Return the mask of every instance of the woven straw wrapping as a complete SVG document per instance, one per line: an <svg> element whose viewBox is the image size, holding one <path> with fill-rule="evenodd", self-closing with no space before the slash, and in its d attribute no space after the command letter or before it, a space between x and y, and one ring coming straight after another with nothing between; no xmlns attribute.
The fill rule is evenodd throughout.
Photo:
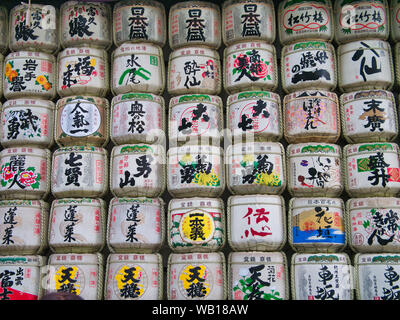
<svg viewBox="0 0 400 320"><path fill-rule="evenodd" d="M102 251L103 247L105 246L106 224L106 202L101 199L70 198L66 199L54 200L51 205L50 214L50 222L47 235L49 243L50 250L54 253L94 253ZM93 200L99 201L100 217L99 223L100 227L101 239L100 244L87 242L85 243L73 242L55 243L50 241L51 237L50 238L51 232L61 232L60 225L53 225L53 218L54 210L56 206L60 206L64 207L70 204L81 206L80 210L84 216L86 211L81 207L88 207L92 204ZM93 228L92 230L87 232L94 232ZM54 228L56 230L51 230Z"/></svg>
<svg viewBox="0 0 400 320"><path fill-rule="evenodd" d="M191 198L174 199L169 202L168 209L167 229L168 237L167 236L169 248L174 252L177 253L204 252L214 252L222 249L225 245L226 239L225 216L224 203L222 199L214 198L199 198L195 197ZM220 225L214 227L217 228L222 228L222 240L219 244L215 237L215 230L213 236L208 242L200 244L193 243L189 244L183 239L181 233L179 236L182 246L174 246L171 234L171 231L174 226L172 220L172 215L174 211L178 213L184 211L185 213L193 211L204 211L209 213L211 211L219 211L221 214L221 218ZM194 205L191 207L187 206L173 209L172 206L172 201L179 202L192 201L196 202L201 201L208 201L216 201L219 203L218 207L212 207L206 206L202 207L198 205ZM182 221L180 219L179 223Z"/></svg>
<svg viewBox="0 0 400 320"><path fill-rule="evenodd" d="M272 195L258 194L253 194L255 195L231 196L228 198L227 207L227 237L229 246L235 251L278 251L282 250L286 242L287 236L287 221L285 203L283 196ZM277 206L277 203L268 203L267 200L262 201L251 202L252 197L253 198L256 197L260 199L264 199L269 197L277 199L278 198L280 199L280 203L282 216L282 230L271 230L274 232L281 232L283 240L281 243L275 243L259 241L243 241L243 243L239 245L234 244L232 240L232 213L231 213L233 205L232 203L235 198L240 198L245 199L249 198L249 205L256 205L261 204L270 210L273 205ZM237 204L235 206L245 205L243 204Z"/></svg>
<svg viewBox="0 0 400 320"><path fill-rule="evenodd" d="M57 100L54 121L54 139L59 147L72 146L87 146L106 147L109 141L110 131L110 105L108 100L104 98L85 96L76 96L72 97L62 98ZM100 115L103 113L104 118L102 117L100 126L98 130L92 134L79 137L74 137L70 136L63 131L60 123L61 109L71 102L78 100L81 102L88 102L95 105L99 109ZM104 131L101 135L100 133L102 125L104 127Z"/></svg>
<svg viewBox="0 0 400 320"><path fill-rule="evenodd" d="M399 125L398 124L398 114L395 99L393 93L389 91L385 91L389 96L388 100L390 100L392 104L392 109L394 117L389 120L394 121L394 127L390 128L392 132L386 130L382 131L376 130L373 133L369 130L365 133L359 135L355 134L349 134L348 129L346 123L346 109L345 104L353 102L359 100L363 100L367 98L365 97L355 98L346 102L344 101L345 93L340 96L340 116L343 136L347 142L347 143L351 144L364 143L372 141L380 142L391 141L395 140L397 138ZM353 92L354 95L358 94L363 95L364 93L366 94L370 91L360 91L358 92ZM369 94L373 96L373 90Z"/></svg>
<svg viewBox="0 0 400 320"><path fill-rule="evenodd" d="M278 253L281 254L282 260L282 264L284 268L284 292L285 296L282 300L289 300L290 293L289 278L289 273L287 261L287 257L285 253L280 251L276 251L272 254ZM230 252L228 258L228 263L227 270L228 274L227 278L228 284L227 282L228 298L230 300L236 300L233 295L233 284L232 261L232 256L233 252ZM260 255L267 256L271 253L268 252L252 251L245 252L250 256L255 255ZM269 265L280 266L281 264L277 262L266 262L265 265ZM251 262L243 263L235 263L240 264L246 264L250 266L256 264Z"/></svg>
<svg viewBox="0 0 400 320"><path fill-rule="evenodd" d="M346 219L345 206L343 201L341 198L337 198L333 199L340 202L340 207L342 214L342 224L345 228L344 232L345 234L345 240L344 244L334 243L323 243L319 242L311 243L293 243L293 211L294 207L293 202L297 199L292 197L289 201L288 220L288 242L290 246L295 252L304 253L327 253L342 252L346 248L348 240L347 223ZM311 204L300 208L311 208L317 206ZM319 198L308 198L311 199L316 200ZM333 207L330 204L329 207ZM327 199L326 197L322 199Z"/></svg>
<svg viewBox="0 0 400 320"><path fill-rule="evenodd" d="M202 264L211 263L216 263L221 264L222 273L223 291L223 296L219 297L215 297L211 300L226 300L227 298L228 289L226 269L226 260L224 255L222 252L218 251L219 252L209 253L209 256L218 255L220 261L216 262L217 261L211 261L207 262L203 261L196 262L195 259L189 262L188 261L184 262L177 262L177 264L202 263ZM171 253L168 258L167 277L168 277L167 282L167 299L171 301L171 283L170 279L171 275L171 267L174 263L171 261L181 254L175 253ZM197 253L196 252L192 252L191 255L196 257ZM206 300L208 299L201 298L201 300ZM187 255L186 253L182 255Z"/></svg>
<svg viewBox="0 0 400 320"><path fill-rule="evenodd" d="M113 206L115 202L116 203L128 201L134 202L135 201L144 201L150 198L118 198L114 197L110 202L108 210L107 226L106 239L107 246L111 253L129 253L133 252L142 253L154 253L160 250L164 244L165 238L165 228L166 224L165 219L165 204L162 198L155 199L160 202L160 228L161 238L159 244L153 244L151 247L146 244L146 246L139 242L131 244L124 242L125 243L112 244L110 240L110 234L111 230L110 227L112 223L115 224L116 222L112 220L112 212L114 208ZM146 230L143 232L154 232L154 230ZM144 213L145 218L149 220L149 216L146 217L146 213ZM143 203L142 206L146 206L146 203Z"/></svg>

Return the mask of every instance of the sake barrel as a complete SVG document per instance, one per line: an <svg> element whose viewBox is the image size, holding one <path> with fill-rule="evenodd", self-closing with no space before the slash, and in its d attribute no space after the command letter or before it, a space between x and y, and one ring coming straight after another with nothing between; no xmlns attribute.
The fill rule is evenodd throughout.
<svg viewBox="0 0 400 320"><path fill-rule="evenodd" d="M261 40L271 44L274 42L276 35L276 28L274 4L271 0L230 0L222 3L222 38L225 45L228 46L236 42L239 42L245 40Z"/></svg>
<svg viewBox="0 0 400 320"><path fill-rule="evenodd" d="M346 202L347 220L347 233L349 241L349 246L354 252L369 253L380 253L384 252L389 253L393 252L400 253L400 239L399 241L400 232L398 227L400 224L399 216L400 206L400 202L398 198L390 197L372 197L365 198L356 198L350 199Z"/></svg>
<svg viewBox="0 0 400 320"><path fill-rule="evenodd" d="M72 0L62 3L60 7L60 27L59 32L61 46L64 48L69 47L89 46L107 50L112 44L112 35L111 31L112 27L112 14L110 5L106 3L79 1Z"/></svg>
<svg viewBox="0 0 400 320"><path fill-rule="evenodd" d="M243 91L259 90L268 91L274 91L278 85L278 73L276 51L274 46L262 41L244 41L227 46L224 50L223 64L224 78L224 89L229 95Z"/></svg>
<svg viewBox="0 0 400 320"><path fill-rule="evenodd" d="M105 276L104 297L105 300L162 300L163 296L163 267L162 256L159 254L139 254L135 253L117 254L109 254L107 259L106 272Z"/></svg>
<svg viewBox="0 0 400 320"><path fill-rule="evenodd" d="M57 145L61 147L77 145L84 145L100 147L106 146L109 140L109 110L110 108L108 100L105 98L90 96L69 96L58 100L56 104L55 129L54 135Z"/></svg>
<svg viewBox="0 0 400 320"><path fill-rule="evenodd" d="M4 96L3 95L3 82L4 72L6 71L2 70L5 68L3 68L4 64L4 57L0 52L0 97Z"/></svg>
<svg viewBox="0 0 400 320"><path fill-rule="evenodd" d="M8 24L9 26L8 12L7 8L3 6L0 6L0 54L4 54L7 52L9 44L9 33Z"/></svg>
<svg viewBox="0 0 400 320"><path fill-rule="evenodd" d="M2 222L0 230L0 236L2 240L0 247L0 251L1 255L9 255L42 254L47 248L48 243L47 238L49 206L46 202L39 200L2 200L0 203L0 218Z"/></svg>
<svg viewBox="0 0 400 320"><path fill-rule="evenodd" d="M165 101L163 97L149 93L135 93L130 93L114 96L111 102L110 139L116 145L128 144L132 143L161 144L166 141L166 133L165 135L166 122Z"/></svg>
<svg viewBox="0 0 400 320"><path fill-rule="evenodd" d="M281 196L271 195L236 195L228 197L227 208L227 227L228 241L231 248L235 251L278 251L282 249L286 242L286 218L285 201Z"/></svg>
<svg viewBox="0 0 400 320"><path fill-rule="evenodd" d="M54 253L49 256L48 265L47 283L45 289L45 293L47 294L51 292L68 292L79 296L85 300L101 300L103 296L103 275L104 277L103 256L99 253Z"/></svg>
<svg viewBox="0 0 400 320"><path fill-rule="evenodd" d="M173 50L186 46L193 46L202 45L214 49L218 49L221 44L221 18L219 5L215 3L203 1L182 1L171 6L169 10L168 28L169 42L169 47Z"/></svg>
<svg viewBox="0 0 400 320"><path fill-rule="evenodd" d="M398 88L400 85L400 43L396 43L394 46L394 53L395 78L395 84Z"/></svg>
<svg viewBox="0 0 400 320"><path fill-rule="evenodd" d="M112 56L112 64L111 89L114 95L136 92L152 93L162 95L165 87L165 70L163 54L162 48L154 44L144 43L124 43L113 51Z"/></svg>
<svg viewBox="0 0 400 320"><path fill-rule="evenodd" d="M377 142L393 141L398 135L398 114L395 99L392 92L384 90L361 90L342 94L340 97L341 113L341 118L343 131L343 135L347 142L351 144L376 141Z"/></svg>
<svg viewBox="0 0 400 320"><path fill-rule="evenodd" d="M289 300L289 285L287 259L285 253L281 252L232 252L229 254L228 275L228 299L233 300Z"/></svg>
<svg viewBox="0 0 400 320"><path fill-rule="evenodd" d="M53 135L54 117L54 113L55 105L52 101L48 100L22 98L18 99L7 100L3 105L1 109L0 144L5 147L20 146L26 145L42 147L43 148L49 148L53 145L54 139Z"/></svg>
<svg viewBox="0 0 400 320"><path fill-rule="evenodd" d="M334 36L334 30L333 13L331 0L327 0L317 1L313 0L307 1L295 1L285 0L279 2L278 17L278 26L280 43L284 45L298 41L311 40L319 40L331 42Z"/></svg>
<svg viewBox="0 0 400 320"><path fill-rule="evenodd" d="M167 300L225 300L227 297L227 290L225 264L225 258L222 252L200 253L195 252L191 253L171 253L168 258ZM196 290L192 290L195 286Z"/></svg>
<svg viewBox="0 0 400 320"><path fill-rule="evenodd" d="M319 89L329 91L334 91L337 85L336 55L335 50L332 44L326 41L306 41L304 42L297 42L283 47L281 55L282 66L281 70L282 84L282 88L287 93L291 93L303 89Z"/></svg>
<svg viewBox="0 0 400 320"><path fill-rule="evenodd" d="M151 198L160 196L165 189L165 153L164 148L160 145L134 144L136 145L127 145L115 146L112 150L110 164L110 191L116 197L147 197Z"/></svg>
<svg viewBox="0 0 400 320"><path fill-rule="evenodd" d="M231 193L236 194L275 194L280 195L285 190L286 185L285 151L282 144L278 142L249 142L229 145L226 151L226 172L227 186Z"/></svg>
<svg viewBox="0 0 400 320"><path fill-rule="evenodd" d="M106 50L87 47L72 47L65 49L58 54L58 73L57 92L60 97L63 97L77 95L88 95L102 97L106 96L110 87L109 80L110 76L109 73L108 56Z"/></svg>
<svg viewBox="0 0 400 320"><path fill-rule="evenodd" d="M338 252L343 250L347 244L345 234L345 213L343 200L340 198L290 198L289 205L288 230L289 234L288 238L290 246L297 252Z"/></svg>
<svg viewBox="0 0 400 320"><path fill-rule="evenodd" d="M246 91L234 94L228 96L226 104L227 107L226 126L228 130L228 137L233 144L243 142L248 140L261 141L279 141L283 135L281 100L278 94L267 91Z"/></svg>
<svg viewBox="0 0 400 320"><path fill-rule="evenodd" d="M7 256L0 256L0 273L7 281L4 280L2 288L2 299L7 300L40 300L43 293L42 280L43 272L46 262L46 257L37 255L9 255Z"/></svg>
<svg viewBox="0 0 400 320"><path fill-rule="evenodd" d="M374 253L370 254L356 254L354 258L355 276L355 289L357 300L397 300L397 294L398 276L400 272L400 256L396 254L384 253Z"/></svg>
<svg viewBox="0 0 400 320"><path fill-rule="evenodd" d="M380 143L353 144L346 145L343 150L345 162L344 168L345 184L345 189L350 197L354 197L385 196L396 196L400 190L400 176L399 149L397 144L393 143Z"/></svg>
<svg viewBox="0 0 400 320"><path fill-rule="evenodd" d="M104 200L100 199L76 198L55 199L51 204L49 232L48 236L50 249L56 253L91 253L100 252L103 248L105 244L106 226L106 204Z"/></svg>
<svg viewBox="0 0 400 320"><path fill-rule="evenodd" d="M390 90L394 84L395 72L393 67L391 47L389 43L385 41L377 39L369 39L365 40L357 40L345 44L339 45L337 50L338 62L338 88L343 92L348 92L360 90L368 90L377 89Z"/></svg>
<svg viewBox="0 0 400 320"><path fill-rule="evenodd" d="M79 197L100 198L104 196L108 190L108 169L107 152L105 149L91 146L73 146L56 149L53 154L51 182L52 186L51 191L54 197L58 199L63 198Z"/></svg>
<svg viewBox="0 0 400 320"><path fill-rule="evenodd" d="M168 224L167 228L168 232L168 245L173 252L211 252L220 250L224 247L226 238L224 204L222 199L192 197L194 198L173 199L169 202L168 211Z"/></svg>
<svg viewBox="0 0 400 320"><path fill-rule="evenodd" d="M397 42L400 41L400 3L396 0L391 0L389 12L390 12L390 38L393 42Z"/></svg>
<svg viewBox="0 0 400 320"><path fill-rule="evenodd" d="M3 81L3 92L6 99L27 98L36 98L46 100L50 100L56 98L56 91L57 73L56 60L54 56L50 54L42 52L26 51L10 52L4 60Z"/></svg>
<svg viewBox="0 0 400 320"><path fill-rule="evenodd" d="M114 197L110 202L108 214L108 222L106 239L109 250L113 253L133 253L131 252L151 253L158 252L164 243L165 233L165 225L164 202L161 198L118 198Z"/></svg>
<svg viewBox="0 0 400 320"><path fill-rule="evenodd" d="M172 147L168 150L167 157L167 188L170 195L177 198L190 197L194 195L201 197L217 197L221 196L225 188L225 180L223 152L220 147L208 145L188 145L179 147Z"/></svg>
<svg viewBox="0 0 400 320"><path fill-rule="evenodd" d="M315 143L308 143L292 144L288 146L287 151L288 192L294 197L339 197L343 190L343 183L341 159L341 147L335 144Z"/></svg>
<svg viewBox="0 0 400 320"><path fill-rule="evenodd" d="M291 261L291 291L293 300L354 300L353 285L353 276L351 270L351 263L349 257L346 253L333 253L329 254L317 253L293 253Z"/></svg>
<svg viewBox="0 0 400 320"><path fill-rule="evenodd" d="M313 141L332 143L336 143L340 137L341 132L339 108L339 100L336 93L323 90L305 90L292 93L285 96L283 102L283 120L284 135L287 142L292 144L297 143Z"/></svg>
<svg viewBox="0 0 400 320"><path fill-rule="evenodd" d="M374 0L370 1L360 0L354 0L350 1L335 1L334 13L335 15L335 41L340 44L360 39L378 39L387 40L389 36L390 28L388 6L387 0Z"/></svg>
<svg viewBox="0 0 400 320"><path fill-rule="evenodd" d="M218 96L202 94L194 94L190 95L181 95L176 97L172 97L169 102L169 117L168 128L169 146L175 146L185 144L210 144L219 146L222 140L223 120L223 106L222 99Z"/></svg>
<svg viewBox="0 0 400 320"><path fill-rule="evenodd" d="M170 53L168 62L167 85L167 90L170 95L199 94L205 94L218 95L221 91L221 83L222 81L220 57L218 51L204 47L197 46L199 47L187 47L175 50Z"/></svg>
<svg viewBox="0 0 400 320"><path fill-rule="evenodd" d="M130 42L132 43L145 41L156 44L162 47L165 45L167 37L167 31L165 7L161 2L150 0L124 0L115 3L113 8L113 39L115 46L119 46L124 43Z"/></svg>
<svg viewBox="0 0 400 320"><path fill-rule="evenodd" d="M50 150L35 147L24 146L20 147L12 147L3 149L0 153L1 179L0 182L0 198L5 199L38 200L46 198L50 191L51 156Z"/></svg>
<svg viewBox="0 0 400 320"><path fill-rule="evenodd" d="M57 28L58 24L58 10L52 5L23 3L13 7L10 11L9 16L9 47L11 51L19 51L24 50L41 51L53 54L60 49L59 37Z"/></svg>

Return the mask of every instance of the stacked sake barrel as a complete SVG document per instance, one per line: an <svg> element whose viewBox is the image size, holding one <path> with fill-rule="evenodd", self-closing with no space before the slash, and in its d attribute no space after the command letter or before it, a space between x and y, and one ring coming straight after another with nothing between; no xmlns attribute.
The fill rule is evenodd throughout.
<svg viewBox="0 0 400 320"><path fill-rule="evenodd" d="M1 178L0 187L1 227L0 264L0 273L9 275L6 288L3 288L2 299L37 299L42 295L41 276L41 269L46 263L45 253L48 246L47 232L48 228L51 158L50 148L53 144L53 126L56 91L56 59L54 55L60 47L56 31L57 17L55 8L51 6L21 4L12 8L7 22L7 12L0 10L1 48L2 53L8 52L7 43L11 51L2 60L2 91L6 100L1 109L1 125L0 142L3 148L0 154Z"/></svg>
<svg viewBox="0 0 400 320"><path fill-rule="evenodd" d="M221 89L221 64L218 50L221 44L221 15L219 6L210 2L196 1L183 1L171 6L169 12L169 46L171 50L168 63L167 87L170 97L168 123L169 150L167 156L167 190L172 197L168 206L167 229L168 246L172 251L168 259L167 298L171 300L226 300L226 282L225 257L222 251L226 241L224 202L221 198L225 188L223 153L221 146L222 141L223 117L222 100L219 96Z"/></svg>
<svg viewBox="0 0 400 320"><path fill-rule="evenodd" d="M226 122L228 141L226 151L226 168L227 186L231 194L227 203L227 218L228 242L233 251L229 255L228 298L238 300L282 300L289 299L287 257L282 251L286 241L286 217L285 202L282 196L287 184L286 178L285 151L281 141L283 132L280 96L275 92L278 88L278 78L277 57L274 43L276 36L275 8L273 2L268 0L242 1L229 0L223 3L222 18L224 25L222 34L225 45L224 54L224 88L228 96L226 100Z"/></svg>
<svg viewBox="0 0 400 320"><path fill-rule="evenodd" d="M342 160L342 152L339 140L341 132L338 97L335 91L337 84L336 52L332 42L334 35L333 12L331 1L282 1L279 6L279 19L280 41L282 45L281 65L282 87L285 94L283 101L283 114L284 137L289 144L286 149L288 190L291 196L288 206L288 241L291 247L295 251L291 258L291 292L293 300L322 299L352 299L348 274L350 270L350 260L348 254L342 252L345 247L344 203L341 197L343 189ZM322 269L333 276L336 282L330 296L325 296L317 289L320 285L319 276Z"/></svg>
<svg viewBox="0 0 400 320"><path fill-rule="evenodd" d="M111 300L129 300L148 299L155 300L163 298L163 261L159 251L163 247L165 234L165 217L164 202L161 197L165 188L165 110L163 94L165 85L165 64L163 54L163 47L166 42L166 13L162 3L155 1L129 0L115 3L113 10L113 40L116 47L112 52L111 65L111 89L113 96L111 104L110 129L110 137L115 146L111 149L110 164L110 190L113 196L109 204L108 216L107 245L110 252L107 261L105 280L104 299Z"/></svg>
<svg viewBox="0 0 400 320"><path fill-rule="evenodd" d="M398 113L394 95L390 90L399 86L397 82L395 87L395 72L389 35L391 23L393 41L397 43L399 28L397 14L399 10L397 1L392 1L390 15L388 1L351 1L351 7L336 2L336 40L338 44L339 74L340 101L343 135L348 144L343 148L345 188L350 199L346 203L346 228L349 247L355 253L354 264L356 271L355 286L358 300L393 299L392 291L394 283L387 284L387 270L396 274L400 272L399 259L400 247L398 241L399 236L398 219L400 182L399 169L399 148L396 142L398 134ZM396 43L393 53L398 66L398 47ZM374 286L367 285L373 278Z"/></svg>
<svg viewBox="0 0 400 320"><path fill-rule="evenodd" d="M55 108L54 125L54 140L56 144L52 157L52 167L50 176L52 201L49 214L48 241L50 250L48 260L48 280L45 293L64 291L78 295L85 299L92 300L101 299L103 292L103 256L101 252L105 245L106 221L106 203L104 199L108 191L108 156L105 148L109 139L108 121L109 103L106 97L109 91L109 63L107 49L112 45L111 26L111 9L107 4L91 3L75 1L65 1L57 11L59 22L56 27L61 49L57 56L57 63L51 71L56 77L56 86L58 97Z"/></svg>

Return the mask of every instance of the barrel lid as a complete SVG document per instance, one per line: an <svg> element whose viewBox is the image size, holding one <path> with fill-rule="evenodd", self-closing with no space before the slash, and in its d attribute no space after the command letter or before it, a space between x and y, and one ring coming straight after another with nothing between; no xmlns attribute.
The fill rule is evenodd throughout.
<svg viewBox="0 0 400 320"><path fill-rule="evenodd" d="M282 54L284 55L302 51L307 50L323 50L335 52L335 49L333 45L329 42L315 40L317 41L299 41L292 44L285 45L282 49Z"/></svg>
<svg viewBox="0 0 400 320"><path fill-rule="evenodd" d="M85 205L87 204L95 206L95 205L100 206L105 206L105 202L103 199L89 198L65 198L61 199L56 199L52 201L52 206L62 206L72 204L81 205Z"/></svg>
<svg viewBox="0 0 400 320"><path fill-rule="evenodd" d="M387 152L393 152L397 153L399 149L398 145L396 143L386 142L381 143L375 142L377 143L369 143L349 144L345 145L343 150L345 155L350 156L354 154L358 154L369 153L378 151Z"/></svg>
<svg viewBox="0 0 400 320"><path fill-rule="evenodd" d="M169 209L170 211L175 210L186 209L184 210L199 209L206 209L210 208L214 209L217 208L222 211L224 207L223 202L221 199L213 198L205 198L195 197L193 198L188 198L172 199L169 203ZM188 203L192 203L189 206Z"/></svg>
<svg viewBox="0 0 400 320"><path fill-rule="evenodd" d="M366 198L356 198L350 199L346 202L346 206L348 210L357 210L375 208L400 208L400 200L399 198L391 197L370 197Z"/></svg>
<svg viewBox="0 0 400 320"><path fill-rule="evenodd" d="M291 208L305 207L324 206L334 207L344 209L344 203L342 199L340 198L333 198L323 197L311 198L295 197L290 199L290 204Z"/></svg>
<svg viewBox="0 0 400 320"><path fill-rule="evenodd" d="M390 50L390 46L388 42L384 40L378 39L363 39L361 40L357 40L339 45L337 49L338 50L337 52L339 57L344 54L349 52L356 51L360 49L360 44L361 42L365 44L371 49L386 50Z"/></svg>
<svg viewBox="0 0 400 320"><path fill-rule="evenodd" d="M228 200L228 206L241 205L277 205L282 206L284 205L284 201L282 197L277 195L272 195L256 194L254 195L234 195L229 197Z"/></svg>
<svg viewBox="0 0 400 320"><path fill-rule="evenodd" d="M19 154L19 155L23 154L28 155L43 157L47 157L50 156L50 151L51 150L34 147L25 146L19 147L15 146L17 147L12 147L3 149L0 153L0 158L13 155Z"/></svg>
<svg viewBox="0 0 400 320"><path fill-rule="evenodd" d="M107 155L107 151L104 148L91 146L69 146L67 147L63 147L59 148L54 151L53 156L59 155L64 153L77 152L81 152L96 153L104 155Z"/></svg>
<svg viewBox="0 0 400 320"><path fill-rule="evenodd" d="M46 263L46 257L37 255L26 255L20 256L14 255L12 256L0 256L0 267L16 265L17 266L32 266L41 267L45 265Z"/></svg>
<svg viewBox="0 0 400 320"><path fill-rule="evenodd" d="M49 204L41 200L0 200L0 207L18 206L21 207L30 207L41 208L49 206L47 205Z"/></svg>
<svg viewBox="0 0 400 320"><path fill-rule="evenodd" d="M282 144L278 142L252 142L250 143L238 143L233 145L229 145L226 151L227 156L232 156L240 154L258 153L267 154L277 154L284 155L284 148Z"/></svg>
<svg viewBox="0 0 400 320"><path fill-rule="evenodd" d="M251 258L254 257L258 258L260 257L264 257L264 260L266 265L273 264L286 264L286 257L284 253L282 252L231 252L229 255L229 259L230 263L235 264L255 264L255 262L253 262ZM258 261L257 264L261 264L260 259L255 259Z"/></svg>
<svg viewBox="0 0 400 320"><path fill-rule="evenodd" d="M185 94L187 95L182 95L176 96L171 98L169 104L170 107L173 107L177 105L186 103L197 102L216 104L221 107L222 107L222 101L221 97L216 95L202 94Z"/></svg>
<svg viewBox="0 0 400 320"><path fill-rule="evenodd" d="M226 261L222 252L218 252L198 253L194 252L192 253L181 253L183 254L175 253L171 253L169 256L168 260L168 264L178 264L199 263L223 263Z"/></svg>
<svg viewBox="0 0 400 320"><path fill-rule="evenodd" d="M18 108L24 107L28 108L29 107L43 107L48 108L54 110L55 108L55 104L53 101L34 98L20 98L18 99L11 99L4 102L2 107L4 111L4 109L14 107L20 107Z"/></svg>
<svg viewBox="0 0 400 320"><path fill-rule="evenodd" d="M49 257L48 264L51 265L74 264L87 265L101 265L102 263L102 254L98 253L94 254L86 253L54 253L56 254L51 254Z"/></svg>
<svg viewBox="0 0 400 320"><path fill-rule="evenodd" d="M205 7L214 8L214 9L219 11L219 6L216 4L206 1L194 1L190 0L192 1L183 1L175 4L171 6L170 10L174 10L182 8L194 8L202 6Z"/></svg>
<svg viewBox="0 0 400 320"><path fill-rule="evenodd" d="M315 143L311 142L310 143L290 144L287 148L287 153L289 157L291 156L291 152L295 150L299 149L300 153L302 154L306 153L313 154L331 154L335 156L340 156L341 150L340 146L335 144L320 143L316 142Z"/></svg>
<svg viewBox="0 0 400 320"><path fill-rule="evenodd" d="M400 265L400 254L392 253L375 253L369 254L371 253L365 254L357 253L354 257L354 262L355 266L364 265L386 265L393 264Z"/></svg>
<svg viewBox="0 0 400 320"><path fill-rule="evenodd" d="M144 42L139 42L137 43L124 43L115 49L112 53L112 57L115 59L121 56L130 55L134 53L134 54L138 54L142 53L144 54L161 55L159 56L164 55L160 46L155 44Z"/></svg>
<svg viewBox="0 0 400 320"><path fill-rule="evenodd" d="M139 253L110 253L107 259L107 264L116 263L124 263L145 264L160 264L162 263L162 259L161 255L157 253L153 254Z"/></svg>
<svg viewBox="0 0 400 320"><path fill-rule="evenodd" d="M261 91L244 91L237 93L229 95L227 99L227 104L228 106L232 104L241 100L255 99L259 99L272 100L276 102L280 102L280 95L273 92L267 91L263 91L259 90Z"/></svg>
<svg viewBox="0 0 400 320"><path fill-rule="evenodd" d="M387 90L379 89L372 89L370 90L360 90L341 94L340 98L342 103L347 103L347 102L356 100L360 99L369 99L373 97L385 98L393 100L394 96L392 92Z"/></svg>
<svg viewBox="0 0 400 320"><path fill-rule="evenodd" d="M112 98L111 105L113 106L121 102L135 100L147 101L151 101L159 103L163 106L165 102L163 97L161 96L150 93L142 93L132 92L130 93L126 93L117 95Z"/></svg>
<svg viewBox="0 0 400 320"><path fill-rule="evenodd" d="M110 207L116 205L130 204L134 202L138 203L142 205L151 206L157 206L164 205L164 202L162 198L154 198L138 197L134 198L124 197L113 197L110 202Z"/></svg>
<svg viewBox="0 0 400 320"><path fill-rule="evenodd" d="M275 46L264 41L256 40L252 40L248 41L244 41L227 46L224 50L224 57L225 57L235 52L247 50L251 49L264 50L268 51L275 54L276 52Z"/></svg>
<svg viewBox="0 0 400 320"><path fill-rule="evenodd" d="M50 60L53 62L57 61L56 60L55 56L51 54L43 52L37 51L14 51L16 52L11 52L5 57L5 61L12 59L19 59L17 58L25 59L29 57L30 58L41 59L46 60Z"/></svg>
<svg viewBox="0 0 400 320"><path fill-rule="evenodd" d="M170 53L169 60L170 60L181 57L182 56L188 56L192 55L199 56L204 56L213 58L219 61L220 61L220 57L218 51L216 50L205 47L197 46L192 46L188 47L185 47L174 50Z"/></svg>
<svg viewBox="0 0 400 320"><path fill-rule="evenodd" d="M78 95L74 96L70 96L61 98L57 100L56 105L56 109L58 109L68 104L68 103L85 102L93 103L107 109L109 107L109 103L108 99L101 97L91 96L81 95Z"/></svg>
<svg viewBox="0 0 400 320"><path fill-rule="evenodd" d="M107 51L103 49L98 48L86 47L68 47L63 50L58 54L58 58L61 59L67 57L78 56L87 55L101 57L107 57Z"/></svg>
<svg viewBox="0 0 400 320"><path fill-rule="evenodd" d="M124 154L147 154L152 153L150 154L160 155L164 153L164 148L160 145L135 144L123 144L125 145L114 146L112 150L112 156L114 156Z"/></svg>
<svg viewBox="0 0 400 320"><path fill-rule="evenodd" d="M314 90L299 90L285 95L284 100L286 101L290 99L299 99L303 98L306 99L319 97L318 98L334 99L337 100L338 98L336 93L324 90L316 89Z"/></svg>
<svg viewBox="0 0 400 320"><path fill-rule="evenodd" d="M175 156L179 155L195 153L198 154L205 153L203 154L223 155L223 150L221 147L210 145L185 145L183 146L173 147L169 148L168 153L169 156Z"/></svg>
<svg viewBox="0 0 400 320"><path fill-rule="evenodd" d="M323 253L294 253L292 257L292 264L296 265L297 264L349 264L350 262L349 256L345 253L331 253L327 254Z"/></svg>

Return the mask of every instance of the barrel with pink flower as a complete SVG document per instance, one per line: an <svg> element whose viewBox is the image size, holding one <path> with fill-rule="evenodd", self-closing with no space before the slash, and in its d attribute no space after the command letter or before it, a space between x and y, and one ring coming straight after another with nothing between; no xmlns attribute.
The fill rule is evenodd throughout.
<svg viewBox="0 0 400 320"><path fill-rule="evenodd" d="M224 51L224 59L223 64L224 68L224 89L230 94L236 93L242 91L255 90L274 91L278 85L278 73L275 47L263 41L250 41L235 44L227 47Z"/></svg>
<svg viewBox="0 0 400 320"><path fill-rule="evenodd" d="M30 199L34 199L38 200L46 198L50 190L49 176L50 174L50 150L32 147L12 147L1 150L0 157L0 166L1 170L0 185L0 199L19 199L23 200Z"/></svg>

